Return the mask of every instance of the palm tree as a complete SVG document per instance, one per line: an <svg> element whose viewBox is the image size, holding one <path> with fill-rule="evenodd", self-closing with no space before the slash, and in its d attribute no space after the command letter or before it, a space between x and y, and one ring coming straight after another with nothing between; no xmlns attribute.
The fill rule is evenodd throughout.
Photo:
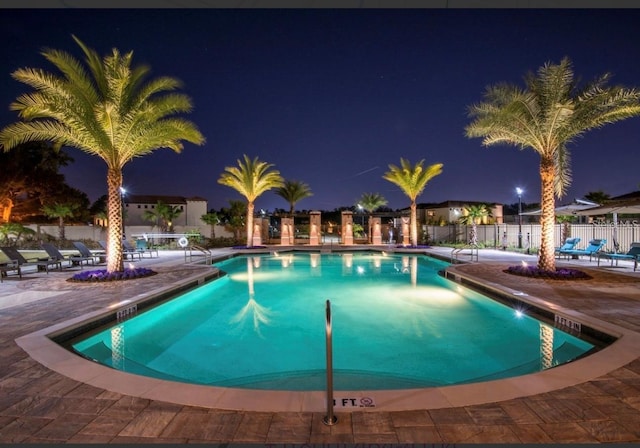
<svg viewBox="0 0 640 448"><path fill-rule="evenodd" d="M59 233L59 237L60 241L65 241L65 234L64 219L73 216L74 212L77 207L77 204L61 203L53 203L55 204L47 205L43 206L42 210L45 215L50 218L54 218L58 219Z"/></svg>
<svg viewBox="0 0 640 448"><path fill-rule="evenodd" d="M247 205L244 201L236 200L229 200L229 207L221 209L222 220L225 224L225 228L233 233L235 242L240 242L240 232L245 226L244 218L245 218L247 211Z"/></svg>
<svg viewBox="0 0 640 448"><path fill-rule="evenodd" d="M283 186L279 187L275 190L276 194L286 200L290 206L289 214L293 217L295 204L305 198L312 196L313 194L307 184L303 182L294 180L285 180Z"/></svg>
<svg viewBox="0 0 640 448"><path fill-rule="evenodd" d="M464 129L468 138L481 137L484 147L502 143L516 146L520 149L531 148L540 155L541 199L541 242L538 268L555 271L554 241L555 197L562 197L571 181L568 145L587 131L640 114L640 92L618 86L608 88L609 74L604 74L584 87L578 88L570 60L565 58L558 64L547 63L538 69L537 74L530 73L524 78L525 88L503 83L488 87L484 96L485 101L469 107L469 114L473 121Z"/></svg>
<svg viewBox="0 0 640 448"><path fill-rule="evenodd" d="M254 204L256 199L262 194L270 189L282 187L284 183L282 178L277 170L268 171L273 165L259 160L257 156L251 160L245 153L244 162L237 159L238 167L226 167L224 172L218 180L218 183L233 188L247 199L246 229L247 231L247 247L252 247L253 233L253 224Z"/></svg>
<svg viewBox="0 0 640 448"><path fill-rule="evenodd" d="M411 244L417 247L417 208L416 199L423 191L429 181L434 177L441 174L443 164L437 163L424 168L424 159L418 162L413 167L408 160L401 158L400 163L400 167L393 165L389 165L389 171L383 175L383 178L397 185L409 198L411 202L411 215L410 219L411 231Z"/></svg>
<svg viewBox="0 0 640 448"><path fill-rule="evenodd" d="M368 227L369 243L373 242L372 241L372 213L380 207L385 206L388 202L383 196L378 193L363 193L358 203L365 210L369 213L368 223Z"/></svg>
<svg viewBox="0 0 640 448"><path fill-rule="evenodd" d="M492 215L491 211L486 204L476 204L474 205L469 205L463 208L463 216L459 220L460 223L464 225L472 225L469 240L470 245L477 245L477 224L487 217L491 217Z"/></svg>
<svg viewBox="0 0 640 448"><path fill-rule="evenodd" d="M145 66L131 67L133 53L122 54L116 49L102 59L97 53L73 36L84 53L86 66L69 54L59 50L45 50L42 55L62 73L52 74L39 69L25 68L16 70L11 76L33 88L35 92L20 96L10 107L17 112L23 121L12 124L0 131L0 143L6 151L26 141L52 141L58 146L71 146L103 159L107 165L108 217L108 253L107 272L124 271L121 238L123 233L121 188L123 167L135 157L146 155L159 148L168 148L180 153L183 148L182 140L199 145L203 144L205 139L194 124L175 115L192 111L190 97L174 92L182 86L178 80L168 77L160 77L147 82L146 78L150 69Z"/></svg>
<svg viewBox="0 0 640 448"><path fill-rule="evenodd" d="M588 200L598 204L601 205L605 204L607 201L611 200L611 196L603 191L601 190L597 190L599 191L592 191L585 194L584 198Z"/></svg>
<svg viewBox="0 0 640 448"><path fill-rule="evenodd" d="M183 211L180 207L167 204L163 204L159 207L158 211L160 215L166 226L167 231L170 233L174 233L173 225L173 221L182 214Z"/></svg>
<svg viewBox="0 0 640 448"><path fill-rule="evenodd" d="M212 211L205 214L201 216L201 220L207 224L210 225L210 239L213 240L215 239L215 226L219 224L220 222L220 218L218 214L218 213Z"/></svg>

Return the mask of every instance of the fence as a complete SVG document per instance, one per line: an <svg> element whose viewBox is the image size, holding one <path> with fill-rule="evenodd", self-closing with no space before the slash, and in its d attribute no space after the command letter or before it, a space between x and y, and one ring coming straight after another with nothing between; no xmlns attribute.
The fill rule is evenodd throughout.
<svg viewBox="0 0 640 448"><path fill-rule="evenodd" d="M515 224L502 224L498 225L477 225L477 242L487 247L502 247L504 237L508 247L518 247L519 226ZM581 247L585 247L590 239L607 239L605 250L614 251L613 239L614 227L612 222L597 222L590 224L570 224L570 237L581 237ZM471 226L456 224L441 226L423 226L431 243L452 244L465 243L469 241ZM640 221L632 220L619 220L617 228L617 240L619 244L619 251L626 252L629 248L631 243L640 241ZM522 224L522 246L526 249L528 240L531 248L540 248L541 234L541 226L537 224ZM562 224L555 224L554 229L554 246L559 247L562 242Z"/></svg>

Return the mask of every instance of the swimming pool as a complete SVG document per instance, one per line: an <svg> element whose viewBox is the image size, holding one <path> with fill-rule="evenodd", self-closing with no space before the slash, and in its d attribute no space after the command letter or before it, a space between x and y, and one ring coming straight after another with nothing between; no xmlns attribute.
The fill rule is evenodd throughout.
<svg viewBox="0 0 640 448"><path fill-rule="evenodd" d="M426 256L372 253L287 253L232 258L217 264L227 275L134 317L91 335L72 340L72 348L86 357L120 370L163 379L236 388L282 390L322 390L325 386L324 306L327 299L331 300L333 310L334 386L336 390L373 390L444 386L505 378L544 370L577 358L593 349L593 345L445 279L437 274L448 264Z"/></svg>

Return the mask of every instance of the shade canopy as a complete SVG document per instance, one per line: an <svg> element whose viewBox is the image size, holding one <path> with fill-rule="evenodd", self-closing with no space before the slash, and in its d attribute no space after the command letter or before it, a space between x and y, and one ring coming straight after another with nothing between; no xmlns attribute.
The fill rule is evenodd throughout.
<svg viewBox="0 0 640 448"><path fill-rule="evenodd" d="M594 207L579 211L575 214L591 216L610 214L616 213L617 214L640 214L640 198L629 198L631 199L614 200L600 206Z"/></svg>
<svg viewBox="0 0 640 448"><path fill-rule="evenodd" d="M598 206L598 204L593 202L580 199L576 199L570 204L560 206L555 208L555 216L573 216L579 214L578 212ZM541 209L533 211L520 213L521 215L536 216L541 215Z"/></svg>

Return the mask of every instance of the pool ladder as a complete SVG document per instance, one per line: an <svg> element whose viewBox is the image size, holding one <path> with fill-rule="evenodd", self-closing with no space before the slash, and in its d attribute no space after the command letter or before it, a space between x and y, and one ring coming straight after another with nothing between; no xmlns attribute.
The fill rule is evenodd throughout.
<svg viewBox="0 0 640 448"><path fill-rule="evenodd" d="M210 250L201 246L197 245L191 245L185 248L185 263L193 261L194 256L200 256L204 256L204 263L207 265L211 265L213 256ZM195 255L193 252L197 252Z"/></svg>
<svg viewBox="0 0 640 448"><path fill-rule="evenodd" d="M326 364L327 386L327 415L323 419L323 423L330 426L337 423L337 418L334 414L333 408L334 404L333 399L333 378L332 355L332 333L331 310L330 300L326 300Z"/></svg>
<svg viewBox="0 0 640 448"><path fill-rule="evenodd" d="M465 249L469 249L469 254L472 263L474 261L474 257L476 262L478 261L478 257L479 251L478 245L474 244L469 244L458 248L454 248L451 253L451 261L452 263L459 258L459 257Z"/></svg>

